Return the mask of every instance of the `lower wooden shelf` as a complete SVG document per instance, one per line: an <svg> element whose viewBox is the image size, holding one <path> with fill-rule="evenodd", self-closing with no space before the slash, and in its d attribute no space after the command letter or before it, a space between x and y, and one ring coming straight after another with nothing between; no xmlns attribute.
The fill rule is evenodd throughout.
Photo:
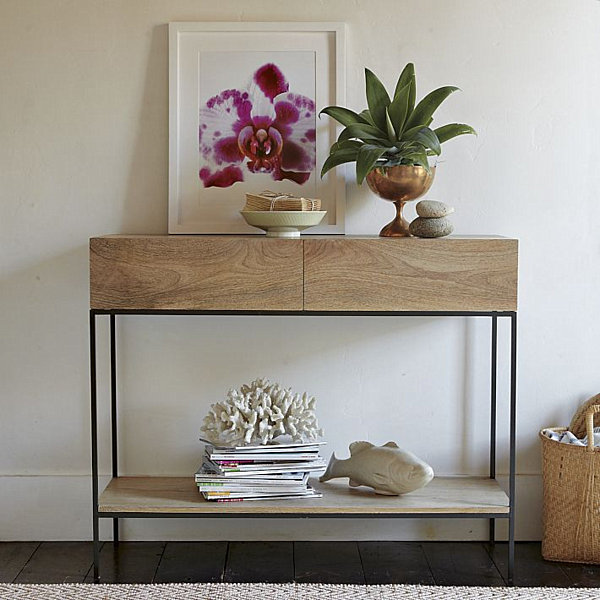
<svg viewBox="0 0 600 600"><path fill-rule="evenodd" d="M183 515L214 516L239 514L256 515L262 514L275 515L298 514L307 516L330 515L394 515L398 516L428 514L443 516L464 515L474 517L488 515L507 517L509 513L509 499L496 481L488 478L455 476L457 477L437 477L425 488L403 496L383 496L374 494L369 488L349 488L346 480L323 483L311 479L311 485L324 494L322 498L275 501L262 501L219 503L205 501L199 493L192 477L120 477L112 479L99 498L99 512L101 517L115 514L130 513L134 516L155 515Z"/></svg>

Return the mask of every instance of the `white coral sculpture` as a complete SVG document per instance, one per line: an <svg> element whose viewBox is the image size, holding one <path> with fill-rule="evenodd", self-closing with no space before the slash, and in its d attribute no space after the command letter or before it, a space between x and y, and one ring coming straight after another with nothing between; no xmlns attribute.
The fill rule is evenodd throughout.
<svg viewBox="0 0 600 600"><path fill-rule="evenodd" d="M316 399L305 394L294 393L291 388L283 389L279 383L272 383L267 379L255 379L250 385L244 384L239 390L229 389L226 400L212 404L201 429L205 438L214 444L229 445L267 444L280 435L289 435L295 443L313 441L324 434L318 425L315 410Z"/></svg>

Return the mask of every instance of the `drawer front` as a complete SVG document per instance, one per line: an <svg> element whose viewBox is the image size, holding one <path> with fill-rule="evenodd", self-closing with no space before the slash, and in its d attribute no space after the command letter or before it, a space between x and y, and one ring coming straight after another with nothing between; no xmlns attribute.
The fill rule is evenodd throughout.
<svg viewBox="0 0 600 600"><path fill-rule="evenodd" d="M173 236L117 236L90 239L90 305L92 309L267 310L303 310L303 254L301 241L243 237Z"/></svg>
<svg viewBox="0 0 600 600"><path fill-rule="evenodd" d="M394 238L359 239L313 239L304 241L305 262L304 287L305 299L304 308L309 311L331 310L340 311L405 311L417 310L446 311L514 311L517 307L518 241L513 239L491 238L446 238L440 239Z"/></svg>

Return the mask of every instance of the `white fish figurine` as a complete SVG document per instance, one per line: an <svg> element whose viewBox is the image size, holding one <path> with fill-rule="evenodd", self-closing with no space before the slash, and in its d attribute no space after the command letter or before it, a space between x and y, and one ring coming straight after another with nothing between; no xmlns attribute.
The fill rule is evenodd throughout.
<svg viewBox="0 0 600 600"><path fill-rule="evenodd" d="M356 487L362 485L374 488L375 493L385 495L398 495L408 493L424 487L434 478L433 468L410 452L400 449L395 442L389 442L381 446L375 446L371 443L366 441L358 441L351 443L349 447L351 458L343 460L339 459L333 453L325 473L319 478L322 482L341 477L349 477L349 486Z"/></svg>

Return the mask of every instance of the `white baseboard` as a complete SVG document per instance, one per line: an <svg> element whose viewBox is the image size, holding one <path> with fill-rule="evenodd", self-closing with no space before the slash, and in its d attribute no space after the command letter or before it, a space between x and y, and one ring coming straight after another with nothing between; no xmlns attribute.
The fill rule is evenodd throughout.
<svg viewBox="0 0 600 600"><path fill-rule="evenodd" d="M487 520L441 519L257 519L130 519L122 521L122 540L401 540L412 541L479 540L487 539ZM91 485L89 476L0 476L0 541L28 541L89 540L91 536ZM517 505L516 540L541 540L541 475L522 475L517 477ZM111 520L101 520L101 538L107 540L111 537ZM506 520L498 520L498 539L505 539ZM109 480L105 477L101 483L101 489ZM504 487L507 478L499 478Z"/></svg>

